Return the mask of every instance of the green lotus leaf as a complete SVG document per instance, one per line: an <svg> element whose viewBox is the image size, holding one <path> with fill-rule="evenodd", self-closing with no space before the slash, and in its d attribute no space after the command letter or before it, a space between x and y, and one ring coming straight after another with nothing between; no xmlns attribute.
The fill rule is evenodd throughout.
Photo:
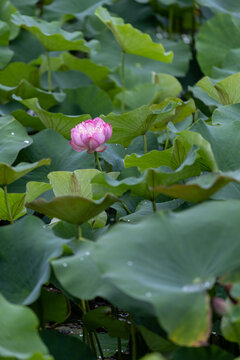
<svg viewBox="0 0 240 360"><path fill-rule="evenodd" d="M124 24L123 19L110 16L109 12L104 8L100 6L95 12L95 13L104 24L106 24L113 33L115 37L123 52L135 55L143 56L152 59L168 63L172 61L173 57L173 52L165 52L164 47L160 44L154 43L151 38L148 34L144 34L140 31L136 29L130 24Z"/></svg>
<svg viewBox="0 0 240 360"><path fill-rule="evenodd" d="M157 313L158 321L168 333L169 338L176 343L183 346L196 346L206 342L210 334L211 322L209 299L206 291L214 286L215 280L218 276L238 269L240 264L238 253L240 249L239 238L239 217L240 205L239 201L211 201L184 211L173 213L157 213L135 225L119 224L99 239L92 250L92 254L104 278L125 293L139 300L144 300L153 305ZM228 250L226 253L226 232L228 236ZM230 222L225 222L227 212Z"/></svg>
<svg viewBox="0 0 240 360"><path fill-rule="evenodd" d="M5 260L0 262L0 272L4 274L0 281L1 292L10 302L21 304L32 304L39 296L42 285L49 280L50 272L50 260L61 255L63 246L66 241L54 235L53 231L43 226L44 224L39 218L27 215L13 224L14 225L1 226L0 231L1 258Z"/></svg>
<svg viewBox="0 0 240 360"><path fill-rule="evenodd" d="M17 14L13 14L11 19L13 23L31 32L41 43L47 51L56 51L77 50L87 52L89 52L89 48L86 43L82 36L82 33L78 31L70 33L60 28L60 23L55 21L50 23L40 19L34 18L18 13Z"/></svg>
<svg viewBox="0 0 240 360"><path fill-rule="evenodd" d="M26 204L26 208L27 207L44 214L51 218L57 218L71 223L80 225L93 218L99 214L110 206L115 202L119 200L116 197L110 194L106 194L102 199L98 201L94 201L83 197L70 195L62 196L57 197L48 202L43 199L38 199Z"/></svg>
<svg viewBox="0 0 240 360"><path fill-rule="evenodd" d="M206 75L211 76L213 67L220 67L224 61L229 51L235 49L239 49L240 45L240 18L235 18L228 14L224 13L219 13L206 22L200 29L196 39L197 57L200 66L202 71ZM224 30L228 29L228 31Z"/></svg>
<svg viewBox="0 0 240 360"><path fill-rule="evenodd" d="M203 91L207 92L208 95L218 102L223 105L227 105L239 103L240 101L239 91L240 87L239 88L240 73L237 73L232 75L221 81L214 84L212 84L211 80L207 76L200 80L197 84Z"/></svg>
<svg viewBox="0 0 240 360"><path fill-rule="evenodd" d="M203 175L195 179L191 180L184 184L174 184L170 186L166 186L162 185L156 187L156 189L163 194L175 198L179 198L191 202L201 202L209 198L215 193L225 186L230 182L240 182L240 171L238 170L234 172L218 173L211 173Z"/></svg>
<svg viewBox="0 0 240 360"><path fill-rule="evenodd" d="M32 139L28 136L27 132L23 126L11 116L7 114L7 116L0 117L0 130L1 134L0 143L0 162L3 162L9 165L13 163L17 156L20 150L27 147L32 143ZM1 179L1 174L0 177Z"/></svg>
<svg viewBox="0 0 240 360"><path fill-rule="evenodd" d="M21 163L17 165L14 167L4 163L0 163L0 185L5 186L3 185L8 185L22 177L33 170L41 166L48 165L50 164L50 159L43 159L39 161L34 163Z"/></svg>
<svg viewBox="0 0 240 360"><path fill-rule="evenodd" d="M52 113L42 109L38 102L37 98L23 100L15 97L16 99L28 108L34 111L45 127L56 131L68 139L71 139L71 129L81 122L86 120L90 118L90 115L86 114L78 116L69 116L59 113Z"/></svg>
<svg viewBox="0 0 240 360"><path fill-rule="evenodd" d="M11 359L15 358L28 360L35 352L45 355L49 352L40 338L37 330L38 324L38 319L30 309L26 307L18 305L15 305L9 302L0 294L0 325L5 330L1 332L0 339L0 356L7 359L11 358Z"/></svg>

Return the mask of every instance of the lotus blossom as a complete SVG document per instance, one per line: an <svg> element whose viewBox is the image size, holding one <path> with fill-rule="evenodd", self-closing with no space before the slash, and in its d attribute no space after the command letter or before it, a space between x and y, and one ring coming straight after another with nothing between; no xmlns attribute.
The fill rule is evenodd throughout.
<svg viewBox="0 0 240 360"><path fill-rule="evenodd" d="M111 138L112 134L112 129L111 124L105 123L101 118L97 117L92 120L90 119L79 124L74 127L71 131L71 139L70 144L75 151L80 152L85 150L89 153L99 152L103 152L107 148L106 144L104 147L103 144L105 143Z"/></svg>

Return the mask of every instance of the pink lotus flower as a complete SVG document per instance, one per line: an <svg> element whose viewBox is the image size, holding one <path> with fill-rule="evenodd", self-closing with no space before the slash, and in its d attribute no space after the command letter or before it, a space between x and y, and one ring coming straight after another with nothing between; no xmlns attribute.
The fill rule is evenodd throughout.
<svg viewBox="0 0 240 360"><path fill-rule="evenodd" d="M71 131L71 139L70 144L75 151L80 152L85 150L89 153L99 152L103 152L108 146L101 146L110 139L112 135L112 128L110 124L104 122L101 118L97 117L92 120L90 119L79 124L74 127Z"/></svg>

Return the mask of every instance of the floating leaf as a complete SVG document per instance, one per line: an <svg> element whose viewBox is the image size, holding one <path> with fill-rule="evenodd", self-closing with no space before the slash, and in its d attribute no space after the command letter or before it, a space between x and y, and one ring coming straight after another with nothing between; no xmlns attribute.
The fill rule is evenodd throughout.
<svg viewBox="0 0 240 360"><path fill-rule="evenodd" d="M172 61L173 56L173 52L165 52L164 47L160 44L154 43L148 34L144 34L140 31L136 29L130 24L124 24L123 19L119 18L111 17L108 11L104 8L100 6L95 12L95 13L104 24L106 24L113 33L123 52L129 53L130 54L143 56L152 59L168 63Z"/></svg>
<svg viewBox="0 0 240 360"><path fill-rule="evenodd" d="M24 215L26 211L24 206L26 194L15 194L13 193L7 194L8 203L8 207L7 208L4 191L1 187L0 190L0 219L2 220L6 220L10 221L15 220L20 217ZM10 211L10 215L9 213L9 209Z"/></svg>
<svg viewBox="0 0 240 360"><path fill-rule="evenodd" d="M0 64L0 69L6 66L11 59L13 55L13 51L8 47L8 42L10 34L10 32L9 27L7 23L0 20L0 51L1 55Z"/></svg>

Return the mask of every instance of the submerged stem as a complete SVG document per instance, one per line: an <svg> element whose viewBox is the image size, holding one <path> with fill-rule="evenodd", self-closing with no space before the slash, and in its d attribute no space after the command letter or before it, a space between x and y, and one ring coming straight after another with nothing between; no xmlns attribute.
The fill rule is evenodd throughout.
<svg viewBox="0 0 240 360"><path fill-rule="evenodd" d="M49 51L46 51L47 62L48 66L48 91L51 92L52 92L52 81L51 68L51 64L49 55Z"/></svg>
<svg viewBox="0 0 240 360"><path fill-rule="evenodd" d="M144 143L144 154L148 153L147 152L147 141L146 134L143 135Z"/></svg>
<svg viewBox="0 0 240 360"><path fill-rule="evenodd" d="M123 50L122 49L121 58L121 79L122 95L121 108L121 112L123 113L125 109L125 54Z"/></svg>
<svg viewBox="0 0 240 360"><path fill-rule="evenodd" d="M102 171L103 171L101 166L97 152L95 151L94 153L96 165L97 165L99 170Z"/></svg>
<svg viewBox="0 0 240 360"><path fill-rule="evenodd" d="M12 224L14 223L10 207L8 199L7 187L8 186L4 185L4 194L5 202L7 210L10 223Z"/></svg>

